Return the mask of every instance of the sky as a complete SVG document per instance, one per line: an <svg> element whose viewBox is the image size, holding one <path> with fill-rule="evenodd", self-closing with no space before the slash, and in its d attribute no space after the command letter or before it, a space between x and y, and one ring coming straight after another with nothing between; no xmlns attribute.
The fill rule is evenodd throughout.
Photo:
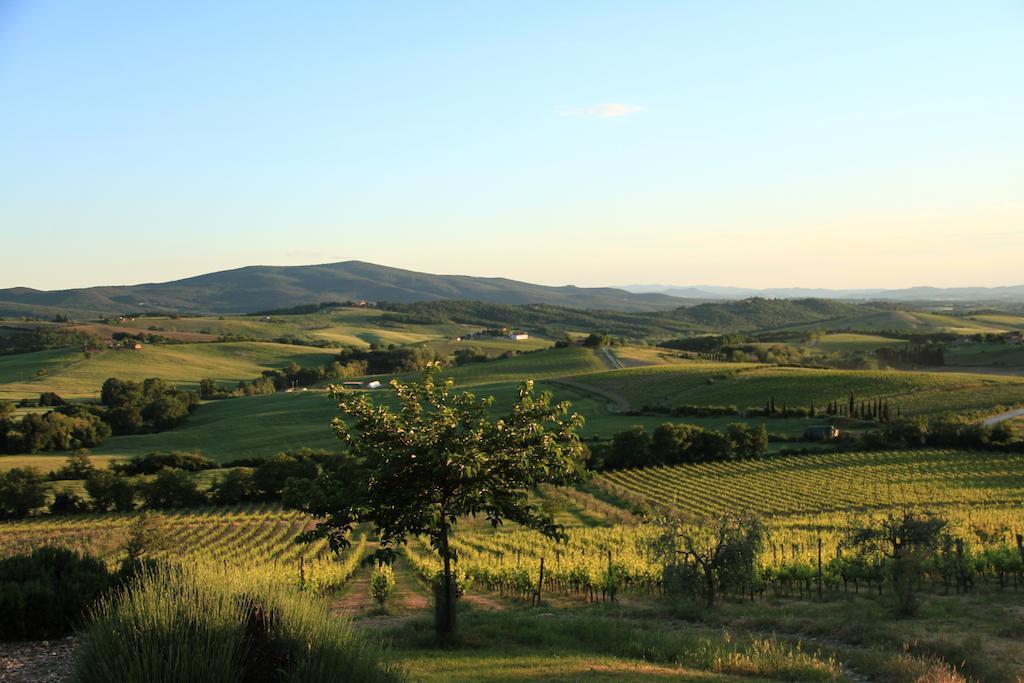
<svg viewBox="0 0 1024 683"><path fill-rule="evenodd" d="M355 259L420 271L506 277L552 285L701 284L766 287L992 286L1024 282L1024 1L694 2L345 2L0 0L0 287L29 286L42 289L162 281L246 265L323 263Z"/></svg>

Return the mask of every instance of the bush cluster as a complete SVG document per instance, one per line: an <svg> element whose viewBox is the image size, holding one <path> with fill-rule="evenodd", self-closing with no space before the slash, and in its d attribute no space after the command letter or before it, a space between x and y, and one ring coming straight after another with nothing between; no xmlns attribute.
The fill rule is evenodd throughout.
<svg viewBox="0 0 1024 683"><path fill-rule="evenodd" d="M115 584L115 578L100 560L60 548L42 547L27 555L15 556L0 560L0 625L0 640L19 640L51 638L67 634L80 624L91 604Z"/></svg>

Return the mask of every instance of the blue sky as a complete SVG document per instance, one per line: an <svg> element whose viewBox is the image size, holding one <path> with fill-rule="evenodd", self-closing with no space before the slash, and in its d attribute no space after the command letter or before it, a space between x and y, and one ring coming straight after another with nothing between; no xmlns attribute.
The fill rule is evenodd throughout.
<svg viewBox="0 0 1024 683"><path fill-rule="evenodd" d="M249 264L295 264L357 259L430 272L504 276L550 284L590 285L644 283L827 287L1021 284L1024 275L1024 2L595 2L417 3L111 2L0 0L0 286L62 287L164 280Z"/></svg>

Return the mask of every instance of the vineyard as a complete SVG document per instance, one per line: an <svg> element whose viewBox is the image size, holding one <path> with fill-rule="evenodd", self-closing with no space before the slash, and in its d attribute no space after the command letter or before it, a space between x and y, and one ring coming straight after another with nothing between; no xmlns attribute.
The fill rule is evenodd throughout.
<svg viewBox="0 0 1024 683"><path fill-rule="evenodd" d="M654 504L691 517L736 513L750 513L766 516L851 512L907 506L949 507L1002 505L1024 507L1024 488L1020 479L1024 466L1024 454L938 450L820 454L615 471L602 474L596 480L597 485L633 503Z"/></svg>
<svg viewBox="0 0 1024 683"><path fill-rule="evenodd" d="M948 521L948 538L964 541L975 573L984 578L1016 586L1024 580L1015 534L1024 532L1024 487L1020 483L1023 455L932 450L815 455L613 471L595 477L592 492L546 487L533 493L567 529L564 544L523 529L495 529L467 520L453 539L460 581L471 590L532 599L538 591L592 601L612 598L622 592L651 597L661 593L664 562L654 548L665 527L642 522L625 508L643 510L652 517L671 517L693 528L707 518L730 514L753 514L765 520L769 531L758 560L764 587L785 594L806 590L809 577L816 577L819 541L823 552L822 577L827 589L853 577L869 586L882 580L878 565L854 569L840 548L851 530L894 510L910 509L938 514ZM170 541L153 555L206 560L263 571L320 590L339 588L355 573L367 552L368 538L357 534L349 551L333 557L323 539L307 545L295 544L295 537L312 526L310 518L266 504L154 515ZM19 553L45 542L92 553L112 563L120 559L133 515L109 514L28 519L5 524L0 533L4 555ZM433 581L442 564L424 538L413 538L403 553L423 582ZM933 580L943 579L937 567Z"/></svg>
<svg viewBox="0 0 1024 683"><path fill-rule="evenodd" d="M568 541L560 544L531 531L509 530L460 534L455 543L458 576L466 588L496 592L502 595L533 599L538 592L594 601L614 599L619 593L652 597L662 595L664 563L655 550L658 539L666 530L656 525L617 525L609 527L567 529ZM760 580L751 589L781 595L804 594L817 574L818 542L822 545L822 577L825 590L855 590L861 587L878 588L886 582L882 557L858 559L843 555L842 544L853 524L867 519L825 515L793 518L770 524L767 541L758 560ZM963 540L971 573L990 586L1024 588L1024 559L1015 544L1015 530L1024 529L1024 514L1020 508L986 508L950 517L949 541ZM418 539L404 551L415 571L425 580L432 580L441 569L440 561L424 539ZM947 548L928 570L927 577L933 587L950 585L950 572L957 564Z"/></svg>
<svg viewBox="0 0 1024 683"><path fill-rule="evenodd" d="M258 504L232 508L210 508L198 511L177 512L153 515L161 538L160 546L147 556L209 562L256 571L316 590L330 590L342 586L358 568L367 548L367 539L362 534L353 538L351 548L340 556L331 554L326 539L303 545L295 542L296 537L311 526L310 520L299 513L283 511L271 505ZM3 556L19 554L44 544L58 546L89 553L113 564L124 558L124 546L135 516L128 514L103 514L25 520L5 523L0 530L0 546Z"/></svg>
<svg viewBox="0 0 1024 683"><path fill-rule="evenodd" d="M842 552L851 531L877 522L888 512L910 510L946 519L945 546L926 570L931 585L948 588L953 566L997 586L1024 586L1024 557L1017 545L1017 534L1024 533L1024 489L1020 476L1024 463L1022 455L937 450L822 455L626 470L601 474L594 483L604 495L656 517L673 518L692 531L712 516L753 514L766 521L768 532L758 558L760 589L783 595L807 593L821 563L821 580L825 590L856 590L863 586L879 587L884 581L882 556L856 559ZM514 529L471 529L455 538L460 579L467 587L531 599L539 592L594 600L607 600L622 592L650 596L661 594L664 561L655 548L666 527L622 518L625 511L587 493L572 491L559 495L565 508L558 520L567 526L567 541L559 544L534 532ZM422 538L405 551L412 565L424 579L432 579L440 569L439 559ZM951 556L958 539L966 550L961 558Z"/></svg>

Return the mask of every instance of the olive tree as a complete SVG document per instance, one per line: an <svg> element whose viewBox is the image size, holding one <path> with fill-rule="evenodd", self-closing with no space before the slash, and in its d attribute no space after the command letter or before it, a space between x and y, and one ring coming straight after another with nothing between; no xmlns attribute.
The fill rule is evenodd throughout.
<svg viewBox="0 0 1024 683"><path fill-rule="evenodd" d="M309 481L291 480L285 490L285 504L313 515L319 524L299 540L326 537L335 551L348 545L347 535L357 523L371 523L380 539L373 559L390 564L409 536L426 535L444 564L436 592L439 633L453 632L455 589L452 564L458 559L449 539L453 528L465 516L485 516L495 528L508 520L535 530L550 538L564 538L564 532L549 513L528 499L528 489L542 483L561 485L575 481L584 474L584 450L577 435L583 421L578 414L568 414L569 403L553 403L548 393L537 393L531 380L521 384L510 411L502 417L492 417L493 397L479 398L469 392L455 392L453 381L435 382L436 366L431 365L419 381L406 384L394 380L389 384L398 405L376 405L368 393L331 388L342 414L331 425L345 447L340 457L324 463L317 479Z"/></svg>
<svg viewBox="0 0 1024 683"><path fill-rule="evenodd" d="M692 523L675 518L668 518L657 520L663 531L654 541L652 550L664 563L663 581L667 595L680 597L702 595L708 608L713 607L717 596L729 593L740 594L753 591L760 581L758 559L768 530L758 518L726 515L721 517Z"/></svg>

